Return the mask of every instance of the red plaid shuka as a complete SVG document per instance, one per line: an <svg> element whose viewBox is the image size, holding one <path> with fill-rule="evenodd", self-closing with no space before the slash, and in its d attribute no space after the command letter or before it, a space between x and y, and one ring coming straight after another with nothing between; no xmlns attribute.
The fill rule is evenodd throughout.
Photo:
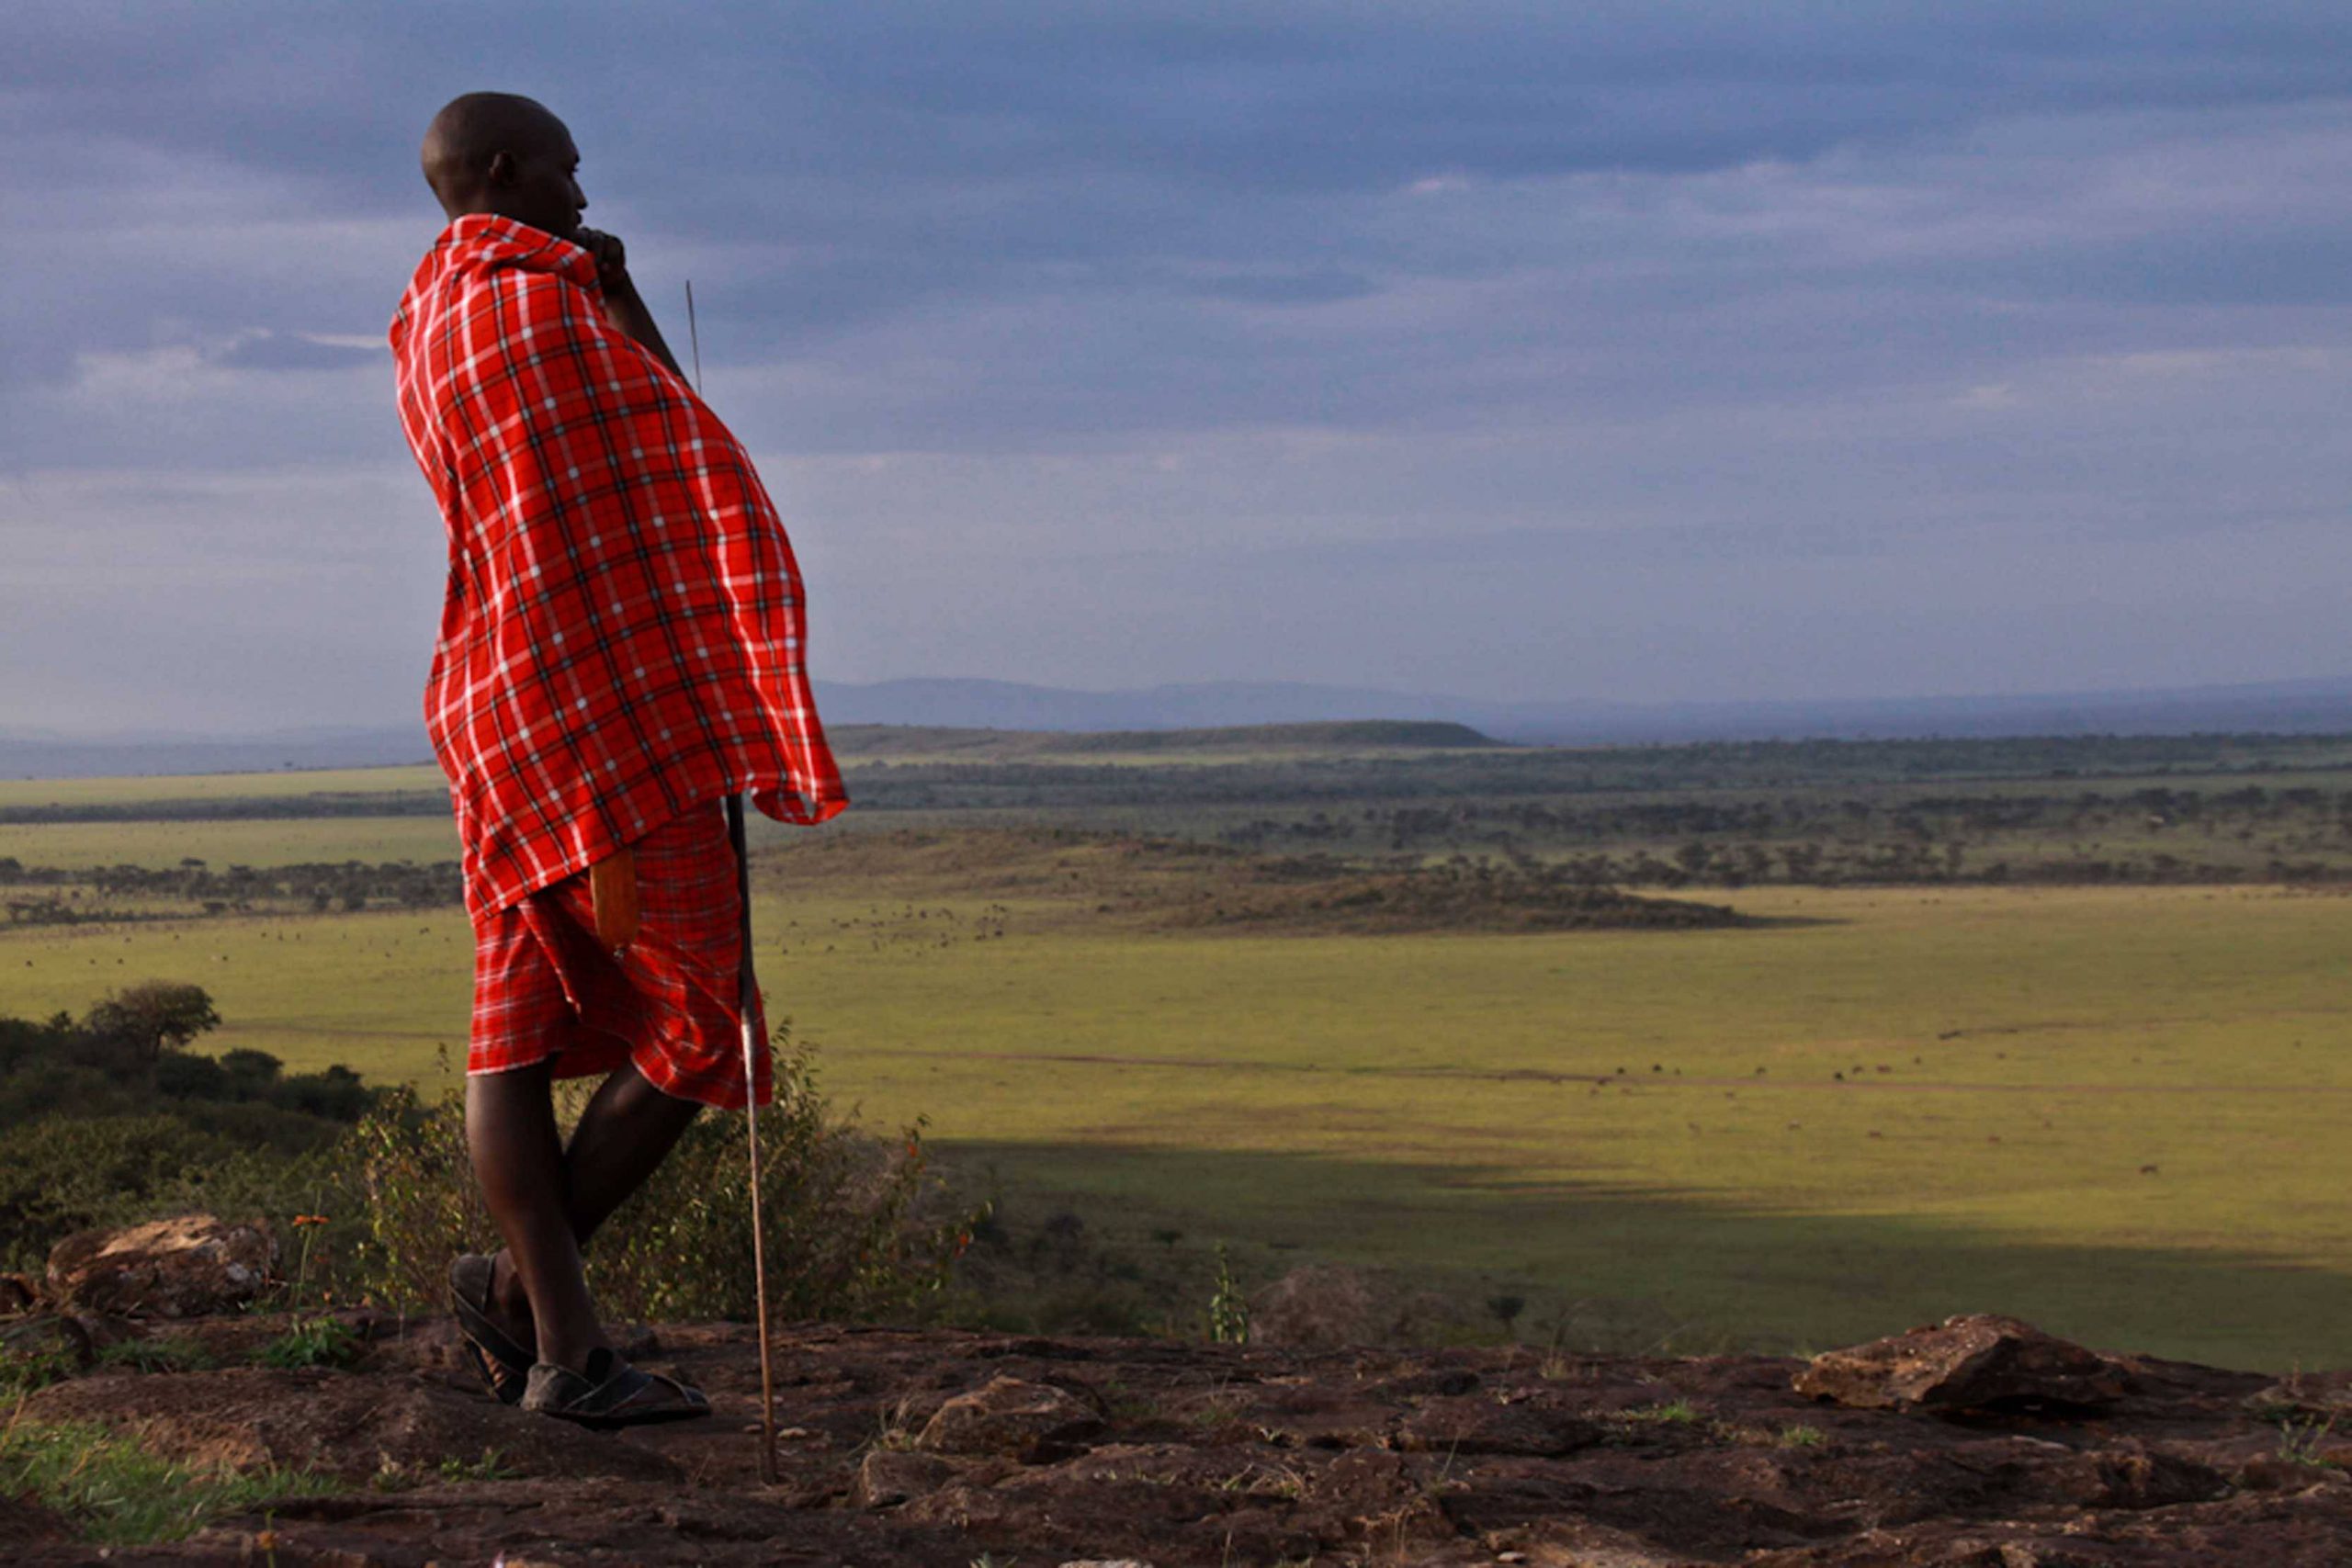
<svg viewBox="0 0 2352 1568"><path fill-rule="evenodd" d="M738 1011L740 909L735 861L718 803L708 800L636 841L641 922L636 938L616 953L596 942L588 877L579 874L478 919L473 1020L467 1063L469 1074L506 1071L551 1059L554 1077L601 1075L629 1062L658 1090L708 1106L741 1110L746 1103ZM754 1052L755 1098L763 1104L771 1098L771 1064L765 1049ZM753 1011L753 1038L765 1040L764 1021Z"/></svg>
<svg viewBox="0 0 2352 1568"><path fill-rule="evenodd" d="M428 732L452 787L469 910L480 919L585 868L699 804L747 788L761 811L785 821L820 823L847 804L803 670L802 582L782 523L739 441L681 378L603 318L595 263L584 248L510 219L469 215L449 225L420 265L390 326L402 427L444 513L451 554L445 608L424 701Z"/></svg>

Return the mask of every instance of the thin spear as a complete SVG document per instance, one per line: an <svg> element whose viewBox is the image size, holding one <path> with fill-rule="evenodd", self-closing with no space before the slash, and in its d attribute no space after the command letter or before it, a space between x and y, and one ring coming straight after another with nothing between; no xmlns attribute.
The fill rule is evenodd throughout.
<svg viewBox="0 0 2352 1568"><path fill-rule="evenodd" d="M730 791L726 800L729 837L736 859L740 912L739 1016L747 1098L746 1121L762 1404L759 1473L764 1485L777 1482L776 1443L770 1316L765 1280L761 1166L757 1128L756 1072L757 1043L752 1021L757 1006L744 795ZM692 285L688 279L685 288L695 384L698 396L702 389L698 332Z"/></svg>

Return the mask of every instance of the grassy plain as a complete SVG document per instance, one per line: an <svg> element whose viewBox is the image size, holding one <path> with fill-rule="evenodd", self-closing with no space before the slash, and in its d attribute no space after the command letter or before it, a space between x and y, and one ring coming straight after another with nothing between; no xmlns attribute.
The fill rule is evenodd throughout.
<svg viewBox="0 0 2352 1568"><path fill-rule="evenodd" d="M1445 1276L1466 1297L1524 1295L1523 1336L1784 1347L1841 1343L1952 1311L1998 1307L2098 1343L2269 1367L2351 1361L2352 1148L2352 1066L2342 1051L2352 964L2352 898L2270 888L1754 889L1714 894L1767 923L1727 931L1370 936L1167 931L1104 912L1083 856L1070 879L933 869L863 877L804 852L765 857L758 911L771 1007L820 1046L827 1090L885 1125L922 1116L974 1181L999 1187L1016 1223L1069 1207L1110 1243L1149 1251L1153 1231L1182 1231L1187 1248L1227 1238L1258 1276L1313 1256ZM0 1014L79 1010L111 986L159 975L203 983L229 1021L212 1043L267 1049L300 1069L342 1061L374 1077L435 1081L436 1054L463 1052L471 945L462 914L446 909L0 931ZM371 829L354 823L148 824L202 836L229 829Z"/></svg>

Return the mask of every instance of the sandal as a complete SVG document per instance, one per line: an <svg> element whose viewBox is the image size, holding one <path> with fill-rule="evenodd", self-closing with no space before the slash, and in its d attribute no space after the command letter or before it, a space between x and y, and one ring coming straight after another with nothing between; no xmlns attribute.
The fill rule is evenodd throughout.
<svg viewBox="0 0 2352 1568"><path fill-rule="evenodd" d="M584 1375L545 1361L530 1367L522 1408L601 1430L709 1416L710 1402L701 1391L673 1378L639 1371L612 1350L600 1348L592 1354Z"/></svg>
<svg viewBox="0 0 2352 1568"><path fill-rule="evenodd" d="M526 1393L529 1376L537 1359L535 1344L519 1343L489 1316L489 1302L494 1272L494 1260L485 1255L458 1256L449 1269L449 1299L466 1352L492 1393L504 1405L519 1404Z"/></svg>

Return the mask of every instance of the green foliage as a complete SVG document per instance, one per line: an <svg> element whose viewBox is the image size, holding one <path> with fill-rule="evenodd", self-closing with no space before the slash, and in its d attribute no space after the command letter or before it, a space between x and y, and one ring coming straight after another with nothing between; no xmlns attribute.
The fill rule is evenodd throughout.
<svg viewBox="0 0 2352 1568"><path fill-rule="evenodd" d="M452 1456L443 1459L436 1467L435 1474L444 1482L495 1481L517 1478L522 1472L506 1463L501 1451L493 1446L483 1450L476 1459L469 1461Z"/></svg>
<svg viewBox="0 0 2352 1568"><path fill-rule="evenodd" d="M932 1312L967 1235L969 1217L945 1204L931 1169L922 1118L887 1143L838 1120L817 1090L811 1056L790 1049L779 1035L774 1103L758 1112L769 1299L780 1318L904 1319ZM590 1281L608 1311L648 1322L755 1316L748 1156L741 1116L705 1113L693 1124L652 1179L608 1223L589 1251Z"/></svg>
<svg viewBox="0 0 2352 1568"><path fill-rule="evenodd" d="M0 1344L0 1393L22 1395L72 1377L79 1368L74 1358L61 1346L30 1348Z"/></svg>
<svg viewBox="0 0 2352 1568"><path fill-rule="evenodd" d="M347 1367L357 1359L364 1347L358 1336L341 1321L332 1317L321 1316L296 1320L287 1333L263 1348L258 1359L263 1365L287 1371L315 1367L336 1368Z"/></svg>
<svg viewBox="0 0 2352 1568"><path fill-rule="evenodd" d="M142 1060L153 1062L165 1050L182 1050L199 1035L218 1027L222 1020L204 988L188 983L155 980L130 987L93 1007L84 1023L93 1035L127 1042Z"/></svg>
<svg viewBox="0 0 2352 1568"><path fill-rule="evenodd" d="M166 1206L191 1171L230 1165L245 1157L243 1148L225 1136L198 1130L177 1117L159 1115L49 1119L0 1132L0 1267L26 1271L39 1268L56 1241L79 1229L125 1221L152 1206Z"/></svg>
<svg viewBox="0 0 2352 1568"><path fill-rule="evenodd" d="M216 1059L178 1049L219 1019L201 987L157 982L133 987L94 1007L82 1021L62 1013L42 1022L0 1018L0 1269L36 1269L57 1241L75 1230L146 1217L177 1208L240 1203L280 1218L299 1208L288 1188L298 1178L312 1187L300 1157L326 1149L378 1097L347 1067L287 1076L276 1056L251 1049L235 1049Z"/></svg>
<svg viewBox="0 0 2352 1568"><path fill-rule="evenodd" d="M2333 1414L2285 1419L2279 1422L2278 1456L2289 1463L2313 1468L2334 1468L2337 1461L2326 1456L2325 1448L2334 1432L2337 1417Z"/></svg>
<svg viewBox="0 0 2352 1568"><path fill-rule="evenodd" d="M258 1508L292 1496L319 1495L334 1489L332 1481L300 1472L272 1469L243 1473L167 1461L99 1425L76 1423L41 1423L19 1419L0 1427L0 1495L27 1495L75 1523L89 1540L112 1546L182 1540L219 1516Z"/></svg>
<svg viewBox="0 0 2352 1568"><path fill-rule="evenodd" d="M1619 1419L1633 1423L1679 1426L1694 1425L1699 1419L1699 1411L1686 1399L1668 1402L1627 1409L1619 1413Z"/></svg>
<svg viewBox="0 0 2352 1568"><path fill-rule="evenodd" d="M1224 1243L1216 1247L1216 1275L1207 1311L1208 1337L1215 1343L1238 1345L1247 1342L1250 1325L1250 1311L1247 1296L1233 1273Z"/></svg>
<svg viewBox="0 0 2352 1568"><path fill-rule="evenodd" d="M355 1127L334 1161L341 1197L320 1209L331 1217L353 1215L352 1224L330 1224L329 1237L352 1233L347 1257L329 1252L322 1266L359 1293L382 1304L423 1308L444 1300L450 1259L492 1230L489 1213L474 1181L465 1136L462 1092L453 1087L430 1105L407 1087L395 1089Z"/></svg>
<svg viewBox="0 0 2352 1568"><path fill-rule="evenodd" d="M775 1102L758 1113L771 1309L781 1318L904 1318L930 1312L967 1237L967 1216L944 1212L918 1124L888 1145L835 1118L816 1089L808 1055L778 1048ZM693 1123L652 1178L600 1231L587 1255L591 1284L606 1314L637 1320L748 1319L756 1313L745 1130L740 1114L705 1113ZM401 1090L355 1128L344 1173L351 1184L347 1212L359 1215L360 1237L342 1274L351 1287L385 1304L430 1305L442 1300L450 1257L481 1243L492 1232L467 1161L462 1100L454 1091L430 1105Z"/></svg>

